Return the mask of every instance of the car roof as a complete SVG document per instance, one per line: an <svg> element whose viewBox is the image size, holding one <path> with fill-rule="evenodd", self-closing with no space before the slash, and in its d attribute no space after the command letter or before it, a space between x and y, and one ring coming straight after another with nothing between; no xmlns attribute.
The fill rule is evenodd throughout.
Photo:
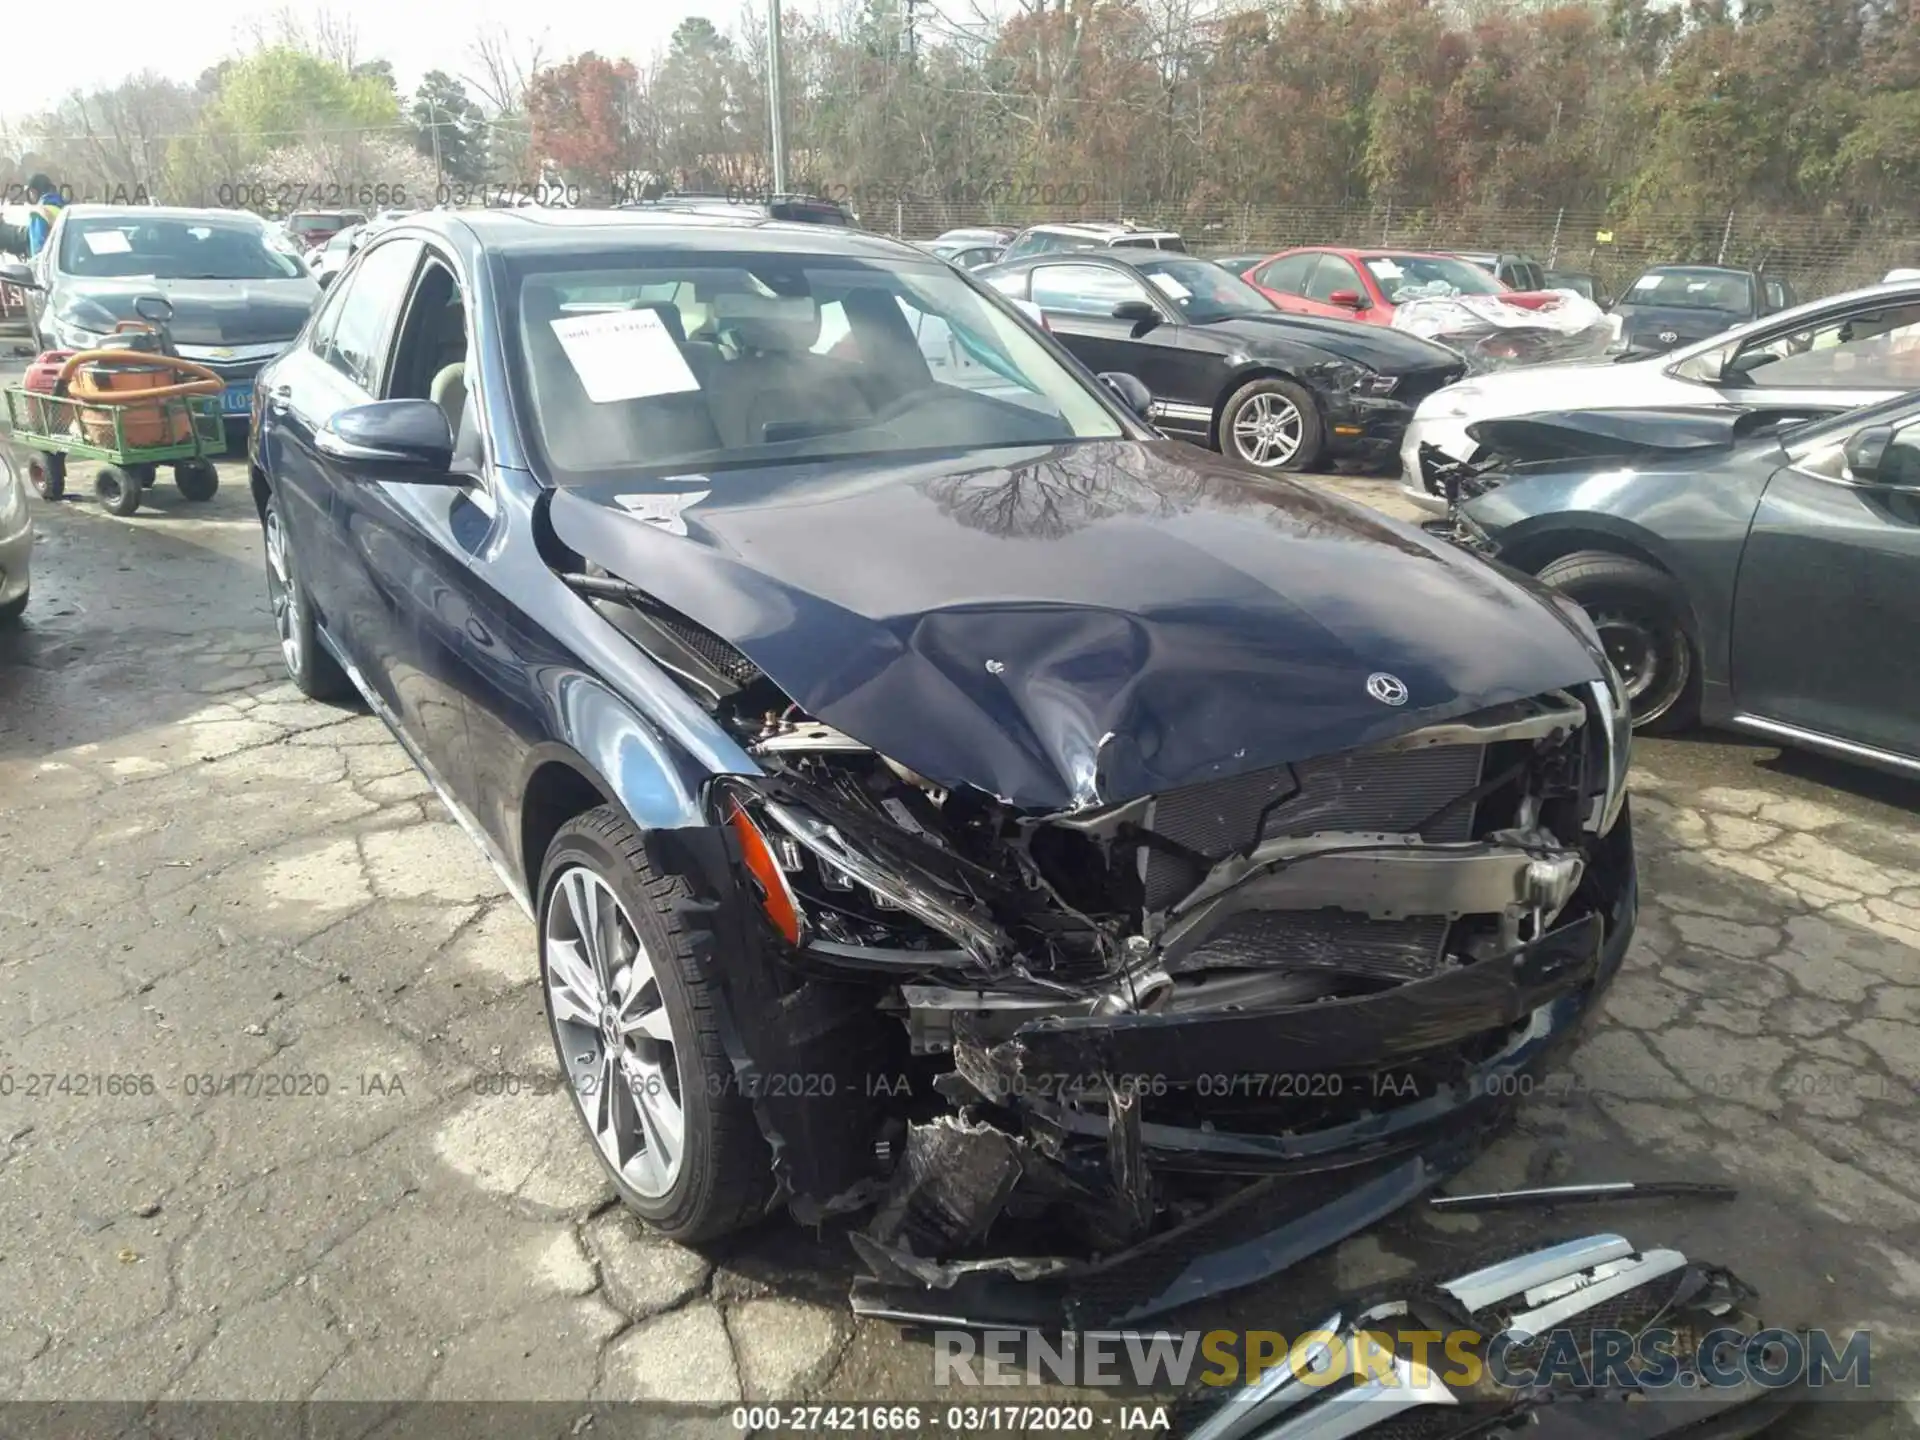
<svg viewBox="0 0 1920 1440"><path fill-rule="evenodd" d="M122 218L130 220L200 220L227 221L242 220L264 225L265 221L248 211L213 207L131 206L80 203L63 207L62 212L69 219Z"/></svg>
<svg viewBox="0 0 1920 1440"><path fill-rule="evenodd" d="M518 207L509 209L435 211L393 222L395 232L417 227L457 240L463 235L496 253L590 253L625 244L664 249L713 249L808 254L834 253L874 259L924 259L925 251L852 227L770 219L757 214L725 215L678 208L601 210Z"/></svg>
<svg viewBox="0 0 1920 1440"><path fill-rule="evenodd" d="M1044 222L1027 227L1028 231L1042 231L1073 234L1102 239L1126 236L1156 237L1161 236L1179 236L1177 231L1154 228L1143 228L1115 222Z"/></svg>
<svg viewBox="0 0 1920 1440"><path fill-rule="evenodd" d="M1647 274L1684 271L1698 273L1702 272L1732 275L1749 278L1755 276L1758 272L1746 268L1707 263L1665 262L1645 267L1640 273Z"/></svg>

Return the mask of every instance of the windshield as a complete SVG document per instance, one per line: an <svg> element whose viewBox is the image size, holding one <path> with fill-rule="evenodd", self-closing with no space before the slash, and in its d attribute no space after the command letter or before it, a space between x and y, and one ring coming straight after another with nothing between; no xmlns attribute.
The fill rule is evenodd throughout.
<svg viewBox="0 0 1920 1440"><path fill-rule="evenodd" d="M1632 304L1665 307L1695 309L1744 314L1752 310L1751 284L1746 276L1708 269L1667 269L1647 272L1634 281L1625 299Z"/></svg>
<svg viewBox="0 0 1920 1440"><path fill-rule="evenodd" d="M529 256L509 268L518 314L513 361L515 385L556 484L581 483L622 471L783 465L836 457L976 450L1124 436L1127 431L1082 379L1056 360L1031 329L943 263L759 254L626 254L581 257L577 268L554 268L575 257Z"/></svg>
<svg viewBox="0 0 1920 1440"><path fill-rule="evenodd" d="M262 223L215 218L154 218L127 214L68 219L61 247L61 272L81 277L150 277L165 279L260 280L298 277L305 274L297 260L271 241Z"/></svg>
<svg viewBox="0 0 1920 1440"><path fill-rule="evenodd" d="M1215 262L1191 259L1135 261L1135 268L1178 307L1191 323L1204 323L1250 313L1273 314L1277 308L1256 289Z"/></svg>
<svg viewBox="0 0 1920 1440"><path fill-rule="evenodd" d="M1431 298L1449 298L1456 295L1494 295L1506 293L1506 287L1470 262L1452 257L1401 254L1363 256L1363 263L1376 282L1387 302L1395 305L1411 300Z"/></svg>
<svg viewBox="0 0 1920 1440"><path fill-rule="evenodd" d="M297 214L287 219L286 228L291 235L312 235L330 233L357 221L358 217L336 214L320 213L316 214Z"/></svg>

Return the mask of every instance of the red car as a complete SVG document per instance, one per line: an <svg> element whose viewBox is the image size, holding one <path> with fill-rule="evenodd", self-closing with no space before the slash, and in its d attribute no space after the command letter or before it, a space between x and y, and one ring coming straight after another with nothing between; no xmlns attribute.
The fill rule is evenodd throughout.
<svg viewBox="0 0 1920 1440"><path fill-rule="evenodd" d="M1553 298L1551 292L1515 292L1471 262L1454 255L1415 252L1324 247L1304 247L1281 252L1245 271L1243 276L1285 312L1390 326L1397 305L1408 300L1461 294L1497 295L1522 308L1537 309Z"/></svg>

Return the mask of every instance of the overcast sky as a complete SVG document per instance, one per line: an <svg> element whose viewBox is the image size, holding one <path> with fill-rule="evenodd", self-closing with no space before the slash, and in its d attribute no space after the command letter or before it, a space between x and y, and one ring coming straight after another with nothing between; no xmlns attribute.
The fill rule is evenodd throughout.
<svg viewBox="0 0 1920 1440"><path fill-rule="evenodd" d="M467 50L473 35L498 23L529 39L545 30L548 54L558 59L586 49L643 59L656 52L683 18L701 14L726 29L743 13L742 0L470 0L429 5L419 0L311 0L294 8L310 17L324 11L353 22L363 57L389 59L404 90L410 91L427 69L442 68L457 74L469 68ZM50 26L57 42L28 43L0 72L0 112L13 117L45 110L71 91L105 86L146 68L189 83L218 58L247 48L250 24L271 25L287 0L221 0L220 4L170 8L142 0L95 0L85 9L84 32L59 38L60 24L42 2L8 7L27 28ZM818 0L783 0L789 11L811 8ZM764 0L752 0L753 11L764 15Z"/></svg>

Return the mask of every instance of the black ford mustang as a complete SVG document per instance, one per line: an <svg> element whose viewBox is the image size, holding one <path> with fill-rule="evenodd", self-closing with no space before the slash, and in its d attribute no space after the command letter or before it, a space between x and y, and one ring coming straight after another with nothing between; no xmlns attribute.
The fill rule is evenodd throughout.
<svg viewBox="0 0 1920 1440"><path fill-rule="evenodd" d="M293 682L315 698L357 691L396 732L529 910L556 1052L587 1134L624 1200L666 1234L697 1241L752 1221L783 1200L804 1219L872 1210L856 1241L872 1270L859 1302L871 1312L1121 1320L1260 1278L1401 1206L1459 1165L1614 972L1635 925L1624 693L1578 609L1439 541L1282 478L1257 476L1156 436L1001 297L912 247L827 227L651 215L521 211L417 216L382 232L352 260L294 348L266 372L251 458L279 637Z"/></svg>
<svg viewBox="0 0 1920 1440"><path fill-rule="evenodd" d="M1194 440L1260 469L1306 471L1326 457L1378 462L1395 454L1419 401L1465 374L1465 361L1446 347L1384 327L1282 314L1257 290L1216 262L1154 252L1077 252L1037 256L980 271L981 278L1009 296L1035 305L1063 344L1094 371L1131 373L1151 392L1153 422L1170 434Z"/></svg>

